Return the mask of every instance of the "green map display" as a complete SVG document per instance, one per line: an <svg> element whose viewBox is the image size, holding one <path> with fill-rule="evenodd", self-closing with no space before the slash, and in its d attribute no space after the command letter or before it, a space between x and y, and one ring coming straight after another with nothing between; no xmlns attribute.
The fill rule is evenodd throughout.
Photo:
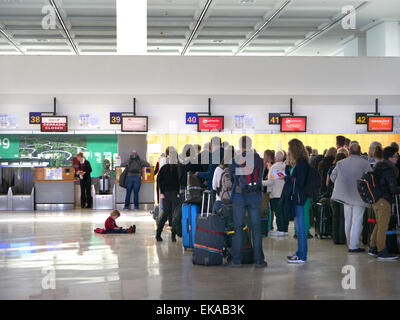
<svg viewBox="0 0 400 320"><path fill-rule="evenodd" d="M0 159L15 159L19 158L32 159L52 159L52 166L72 166L72 158L79 152L84 152L86 158L91 164L93 170L92 175L94 177L100 176L103 171L103 160L107 159L111 161L118 152L118 139L117 135L0 135Z"/></svg>

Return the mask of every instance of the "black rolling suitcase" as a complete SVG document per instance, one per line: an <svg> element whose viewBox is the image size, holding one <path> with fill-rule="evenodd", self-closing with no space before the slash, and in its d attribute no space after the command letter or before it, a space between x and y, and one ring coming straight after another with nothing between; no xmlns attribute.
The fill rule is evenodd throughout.
<svg viewBox="0 0 400 320"><path fill-rule="evenodd" d="M346 244L345 224L344 211L344 205L341 203L331 200L332 218L332 239L335 245L336 244Z"/></svg>
<svg viewBox="0 0 400 320"><path fill-rule="evenodd" d="M315 216L315 236L318 238L323 239L321 238L332 236L332 214L330 204L330 199L328 198L323 198L316 204L315 209L316 209Z"/></svg>
<svg viewBox="0 0 400 320"><path fill-rule="evenodd" d="M388 231L387 230L386 243L387 251L392 254L396 254L400 253L400 225L399 202L399 197L397 194L395 197L395 202L393 205L392 209L392 213L393 213L390 220Z"/></svg>
<svg viewBox="0 0 400 320"><path fill-rule="evenodd" d="M192 260L193 264L210 266L221 265L223 261L224 246L225 238L225 223L223 218L219 215L211 213L210 203L211 205L211 194L208 190L203 193L202 207L201 214L196 216L196 228L194 246ZM206 196L207 198L207 209L205 210Z"/></svg>

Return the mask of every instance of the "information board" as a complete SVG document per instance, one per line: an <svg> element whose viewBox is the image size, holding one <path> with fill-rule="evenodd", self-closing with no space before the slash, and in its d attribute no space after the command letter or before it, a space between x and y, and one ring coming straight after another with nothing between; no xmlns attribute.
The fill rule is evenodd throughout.
<svg viewBox="0 0 400 320"><path fill-rule="evenodd" d="M198 119L198 132L206 132L215 131L222 132L224 129L224 116L199 116Z"/></svg>
<svg viewBox="0 0 400 320"><path fill-rule="evenodd" d="M186 125L197 125L198 118L198 114L196 113L186 113Z"/></svg>
<svg viewBox="0 0 400 320"><path fill-rule="evenodd" d="M41 132L67 132L68 130L68 118L65 116L42 116L41 119Z"/></svg>
<svg viewBox="0 0 400 320"><path fill-rule="evenodd" d="M370 132L393 132L393 116L371 116L369 117L368 118L368 124L367 131Z"/></svg>
<svg viewBox="0 0 400 320"><path fill-rule="evenodd" d="M124 116L122 117L121 130L123 132L147 132L148 130L148 117L144 116Z"/></svg>
<svg viewBox="0 0 400 320"><path fill-rule="evenodd" d="M286 116L280 118L280 126L281 132L306 132L307 128L307 117L304 116L300 117L286 117Z"/></svg>
<svg viewBox="0 0 400 320"><path fill-rule="evenodd" d="M41 114L42 116L41 112L29 112L29 124L40 124L41 122Z"/></svg>
<svg viewBox="0 0 400 320"><path fill-rule="evenodd" d="M110 112L110 124L121 124L122 118L122 112Z"/></svg>

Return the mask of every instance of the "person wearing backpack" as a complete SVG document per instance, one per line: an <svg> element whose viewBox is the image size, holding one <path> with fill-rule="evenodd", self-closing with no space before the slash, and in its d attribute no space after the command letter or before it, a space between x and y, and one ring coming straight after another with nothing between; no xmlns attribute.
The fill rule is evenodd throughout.
<svg viewBox="0 0 400 320"><path fill-rule="evenodd" d="M232 162L234 154L234 150L233 146L228 146L224 152L224 158L219 166L215 169L212 184L213 189L216 195L216 199L213 211L218 212L224 204L229 204L232 190L232 184L229 172L229 166Z"/></svg>
<svg viewBox="0 0 400 320"><path fill-rule="evenodd" d="M361 156L361 148L359 144L353 143L350 147L350 156L347 158L338 162L335 167L330 176L331 181L334 183L334 187L332 195L333 200L344 204L345 226L345 230L348 247L350 253L359 252L364 252L365 248L360 248L359 242L363 227L362 223L365 210L369 205L362 200L358 191L357 182L365 173L372 171L371 167L367 160L363 159Z"/></svg>
<svg viewBox="0 0 400 320"><path fill-rule="evenodd" d="M124 170L128 170L126 181L126 193L124 210L129 210L130 201L132 190L134 191L134 205L136 210L139 209L139 193L141 185L142 168L150 166L150 164L139 157L136 150L132 150L132 152L129 159L120 165L127 168Z"/></svg>
<svg viewBox="0 0 400 320"><path fill-rule="evenodd" d="M298 249L295 254L287 256L287 262L290 264L306 264L308 251L307 237L305 217L306 217L305 210L305 206L308 199L306 192L308 172L310 170L308 154L302 142L296 138L289 141L289 153L292 164L293 164L290 170L290 175L285 177L285 182L291 182L293 186L292 189L291 198L295 213L295 225L297 232Z"/></svg>
<svg viewBox="0 0 400 320"><path fill-rule="evenodd" d="M377 179L377 188L379 191L380 197L375 204L372 205L376 218L376 222L370 241L370 249L368 254L372 256L377 256L379 261L392 260L398 259L397 257L389 253L386 248L386 235L392 211L392 205L394 201L394 195L400 192L397 182L399 171L396 166L396 164L399 158L395 148L391 147L386 147L383 151L383 156L384 160L377 162L374 167L374 173Z"/></svg>
<svg viewBox="0 0 400 320"><path fill-rule="evenodd" d="M262 246L261 223L262 180L263 174L263 161L257 153L252 150L252 140L247 136L242 136L239 140L239 152L235 157L229 168L229 172L233 185L232 189L231 200L233 207L233 216L235 232L232 241L232 259L227 265L231 267L241 267L242 255L242 233L246 211L247 211L251 222L251 230L253 241L253 253L256 268L263 268L268 266L264 259L264 255Z"/></svg>
<svg viewBox="0 0 400 320"><path fill-rule="evenodd" d="M280 173L285 171L286 166L283 161L284 155L283 151L277 151L275 155L275 162L270 169L267 179L263 181L263 185L267 186L270 193L270 197L271 209L275 214L277 227L277 231L269 233L272 236L287 236L288 234L289 219L285 215L282 207L280 203L280 200L285 183L284 176L279 178L275 176Z"/></svg>

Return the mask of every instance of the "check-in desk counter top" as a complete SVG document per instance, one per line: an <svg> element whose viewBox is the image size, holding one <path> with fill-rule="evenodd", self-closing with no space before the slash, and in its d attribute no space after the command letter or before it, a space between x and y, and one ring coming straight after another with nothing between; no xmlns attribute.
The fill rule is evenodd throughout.
<svg viewBox="0 0 400 320"><path fill-rule="evenodd" d="M154 167L144 167L142 170L142 182L139 194L139 205L154 205L155 187ZM115 187L115 191L116 207L119 208L123 207L125 202L126 190L119 185L119 179L122 173L125 169L125 167L117 167L116 170ZM135 207L134 206L134 193L132 189L130 204L131 208Z"/></svg>
<svg viewBox="0 0 400 320"><path fill-rule="evenodd" d="M45 168L35 168L35 204L37 210L70 210L74 208L74 192L75 170L71 167L47 167Z"/></svg>

